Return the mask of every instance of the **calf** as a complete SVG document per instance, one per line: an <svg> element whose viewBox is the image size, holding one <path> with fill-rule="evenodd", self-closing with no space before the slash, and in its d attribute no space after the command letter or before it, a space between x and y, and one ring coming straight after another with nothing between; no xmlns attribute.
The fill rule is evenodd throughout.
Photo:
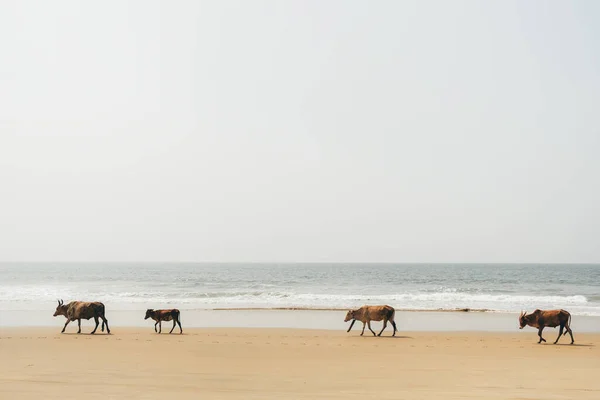
<svg viewBox="0 0 600 400"><path fill-rule="evenodd" d="M96 324L94 329L91 334L95 333L99 324L99 318L102 318L102 332L106 324L107 333L110 334L110 331L107 320L105 317L105 307L103 303L99 302L88 302L74 301L65 305L63 300L58 300L58 305L54 314L54 317L61 315L65 316L67 320L61 332L64 333L69 322L77 320L78 322L78 334L81 333L81 319L89 320L90 318L94 318Z"/></svg>
<svg viewBox="0 0 600 400"><path fill-rule="evenodd" d="M176 324L179 325L180 330L180 334L182 334L182 328L180 322L180 311L177 309L162 310L158 310L148 309L146 312L145 319L151 318L156 321L154 328L157 333L161 334L161 321L169 321L173 320L173 326L170 332L171 334L174 328L175 328ZM156 329L158 324L158 330Z"/></svg>
<svg viewBox="0 0 600 400"><path fill-rule="evenodd" d="M571 314L565 310L549 310L545 311L537 309L533 313L529 314L522 312L519 317L520 329L522 329L527 325L538 328L538 333L539 339L538 344L546 341L542 336L543 327L555 327L560 326L559 335L554 343L555 345L563 334L563 328L567 328L564 334L569 333L571 338L571 345L574 341L572 331L570 328Z"/></svg>
<svg viewBox="0 0 600 400"><path fill-rule="evenodd" d="M362 337L365 329L365 325L368 325L369 329L373 334L375 336L380 336L387 326L387 321L390 321L394 330L392 336L395 336L397 329L394 319L395 315L395 310L393 307L386 305L380 306L364 306L356 310L352 310L348 311L345 318L345 322L352 320L352 323L347 331L349 333L357 319L363 323L363 328L361 334ZM373 321L380 321L383 320L383 327L378 335L372 330L370 322Z"/></svg>

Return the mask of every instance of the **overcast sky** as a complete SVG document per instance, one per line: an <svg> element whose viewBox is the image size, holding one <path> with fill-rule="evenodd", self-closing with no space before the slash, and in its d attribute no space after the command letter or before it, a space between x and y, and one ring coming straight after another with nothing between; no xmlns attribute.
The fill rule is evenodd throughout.
<svg viewBox="0 0 600 400"><path fill-rule="evenodd" d="M600 2L594 1L202 1L157 2L145 1L7 1L0 4L0 261L254 261L493 262L600 262Z"/></svg>

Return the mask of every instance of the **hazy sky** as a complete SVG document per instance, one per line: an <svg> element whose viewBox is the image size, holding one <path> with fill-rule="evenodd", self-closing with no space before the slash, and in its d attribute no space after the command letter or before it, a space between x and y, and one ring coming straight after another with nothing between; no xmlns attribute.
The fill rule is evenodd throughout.
<svg viewBox="0 0 600 400"><path fill-rule="evenodd" d="M330 261L429 262L600 262L600 1L222 1L93 1L2 1L0 9L0 261Z"/></svg>

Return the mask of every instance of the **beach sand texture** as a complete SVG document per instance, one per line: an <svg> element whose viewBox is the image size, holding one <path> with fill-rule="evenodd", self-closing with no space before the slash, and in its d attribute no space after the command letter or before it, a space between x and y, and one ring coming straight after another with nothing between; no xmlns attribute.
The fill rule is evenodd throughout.
<svg viewBox="0 0 600 400"><path fill-rule="evenodd" d="M385 337L360 336L356 326L351 333L333 331L285 329L184 329L184 335L155 334L151 328L114 328L112 335L90 335L86 325L83 334L59 334L60 328L0 328L0 399L134 398L273 399L581 399L600 399L600 334L575 334L576 345L569 345L569 339L563 337L559 345L537 344L536 330L532 329L511 333L449 332L400 332L398 337L391 339L389 330L384 333ZM544 336L550 343L554 341L557 330L547 329Z"/></svg>

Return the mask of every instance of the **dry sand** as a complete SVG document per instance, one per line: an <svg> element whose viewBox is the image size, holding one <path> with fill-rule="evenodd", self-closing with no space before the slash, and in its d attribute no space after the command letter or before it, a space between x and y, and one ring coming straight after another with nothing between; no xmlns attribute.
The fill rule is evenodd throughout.
<svg viewBox="0 0 600 400"><path fill-rule="evenodd" d="M91 335L86 324L83 334L58 334L60 328L0 328L0 398L5 399L117 399L144 398L258 399L600 399L600 334L575 334L576 345L571 346L565 336L559 345L538 345L535 329L512 333L494 333L402 332L397 338L385 337L360 336L356 326L351 333L333 331L276 329L186 329L183 335L154 334L151 328L113 328L113 335ZM545 337L551 344L558 331L548 328Z"/></svg>

